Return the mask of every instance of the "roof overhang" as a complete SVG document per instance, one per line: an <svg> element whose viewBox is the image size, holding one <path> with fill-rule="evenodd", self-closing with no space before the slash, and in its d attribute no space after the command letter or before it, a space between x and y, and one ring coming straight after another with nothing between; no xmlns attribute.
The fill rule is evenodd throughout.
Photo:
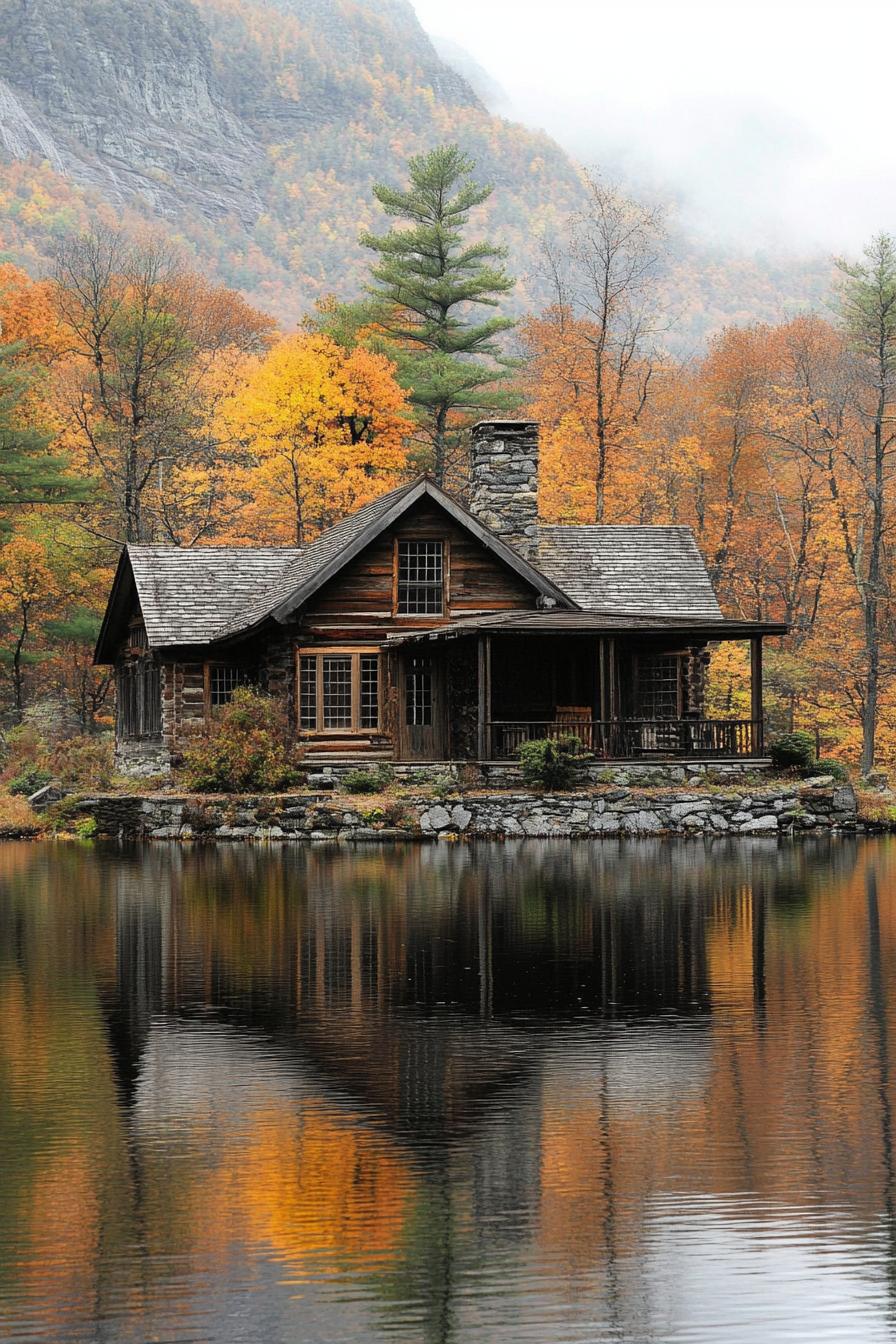
<svg viewBox="0 0 896 1344"><path fill-rule="evenodd" d="M136 584L129 555L126 546L121 550L112 587L95 648L93 658L94 665L106 665L114 663L116 655L116 637L130 616L136 589Z"/></svg>
<svg viewBox="0 0 896 1344"><path fill-rule="evenodd" d="M272 610L269 615L282 624L319 589L421 498L429 497L444 509L457 523L468 531L541 595L567 608L576 608L577 604L534 565L526 560L494 534L432 481L424 477L418 481L385 513L378 517L352 540L342 551L319 569L287 599Z"/></svg>
<svg viewBox="0 0 896 1344"><path fill-rule="evenodd" d="M577 609L544 611L523 610L468 618L424 630L390 635L387 640L390 646L431 641L442 641L477 634L502 635L549 635L585 633L603 635L679 636L700 642L735 640L788 634L789 627L786 623L704 618L693 619L636 613L598 612Z"/></svg>

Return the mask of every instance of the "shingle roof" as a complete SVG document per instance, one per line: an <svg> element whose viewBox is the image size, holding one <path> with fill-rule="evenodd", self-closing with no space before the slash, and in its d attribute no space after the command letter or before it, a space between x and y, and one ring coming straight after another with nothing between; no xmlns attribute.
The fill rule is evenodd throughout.
<svg viewBox="0 0 896 1344"><path fill-rule="evenodd" d="M283 616L289 608L294 607L338 565L343 556L347 562L355 550L362 548L377 532L378 526L392 520L409 504L425 494L444 508L532 584L535 590L567 605L567 595L554 581L509 547L449 495L426 478L421 478L380 497L322 534L301 554L266 595L254 596L233 621L218 632L218 638L230 637L248 630L271 615Z"/></svg>
<svg viewBox="0 0 896 1344"><path fill-rule="evenodd" d="M721 611L691 528L680 526L585 525L581 526L540 525L537 566L577 603L587 610L685 618L721 618Z"/></svg>
<svg viewBox="0 0 896 1344"><path fill-rule="evenodd" d="M408 503L426 491L529 580L537 590L565 607L572 603L603 616L638 617L685 621L720 620L722 615L693 534L688 527L586 526L542 525L539 529L539 551L535 568L516 555L442 491L428 482L420 480L385 494L326 531L306 548L179 548L171 546L128 546L125 563L130 561L151 648L206 644L245 633L272 615L281 615L338 568L343 556L346 560ZM122 617L113 615L125 600L123 592L112 598L97 653L108 657L106 632Z"/></svg>
<svg viewBox="0 0 896 1344"><path fill-rule="evenodd" d="M293 548L180 548L168 545L130 545L127 550L151 647L207 643L244 608L249 594L270 591L288 567L296 562L301 552Z"/></svg>
<svg viewBox="0 0 896 1344"><path fill-rule="evenodd" d="M272 612L332 560L348 548L359 535L389 512L391 508L414 489L416 482L389 492L361 508L357 512L326 530L305 549L291 553L294 558L281 572L267 590L244 594L243 605L233 612L230 619L219 623L219 635L238 632L250 628Z"/></svg>

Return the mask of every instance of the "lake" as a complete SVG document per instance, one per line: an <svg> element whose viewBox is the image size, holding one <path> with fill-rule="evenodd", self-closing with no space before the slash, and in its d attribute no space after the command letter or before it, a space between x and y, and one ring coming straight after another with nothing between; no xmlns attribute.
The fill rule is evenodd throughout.
<svg viewBox="0 0 896 1344"><path fill-rule="evenodd" d="M52 843L0 845L0 1340L257 1344L505 1344L876 1342L896 1338L896 842L823 838L794 842L555 842L377 847L181 847Z"/></svg>

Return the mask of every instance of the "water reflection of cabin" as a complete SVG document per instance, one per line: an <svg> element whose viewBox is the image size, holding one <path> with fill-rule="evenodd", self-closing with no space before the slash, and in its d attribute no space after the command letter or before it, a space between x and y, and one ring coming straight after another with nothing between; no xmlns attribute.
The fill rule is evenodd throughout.
<svg viewBox="0 0 896 1344"><path fill-rule="evenodd" d="M470 501L465 505L424 477L375 500L301 549L128 546L121 558L97 649L97 661L116 665L118 758L126 769L168 765L191 735L204 729L240 683L256 683L280 699L311 760L512 760L522 741L572 735L601 759L624 760L761 758L763 754L762 639L785 626L724 618L692 532L685 527L543 525L538 522L538 427L527 422L486 422L472 433ZM752 690L749 717L708 718L704 698L711 647L727 640L748 640L751 648Z"/></svg>

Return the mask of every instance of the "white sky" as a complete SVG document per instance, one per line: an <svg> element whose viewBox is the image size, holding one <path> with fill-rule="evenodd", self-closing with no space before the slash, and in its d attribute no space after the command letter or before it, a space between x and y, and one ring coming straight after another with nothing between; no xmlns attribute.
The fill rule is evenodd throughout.
<svg viewBox="0 0 896 1344"><path fill-rule="evenodd" d="M426 30L457 41L505 88L514 118L545 129L586 163L600 163L616 176L648 184L678 201L681 222L707 236L757 247L783 243L801 252L856 249L877 230L896 230L896 4L865 0L665 0L629 4L616 0L412 0Z"/></svg>

